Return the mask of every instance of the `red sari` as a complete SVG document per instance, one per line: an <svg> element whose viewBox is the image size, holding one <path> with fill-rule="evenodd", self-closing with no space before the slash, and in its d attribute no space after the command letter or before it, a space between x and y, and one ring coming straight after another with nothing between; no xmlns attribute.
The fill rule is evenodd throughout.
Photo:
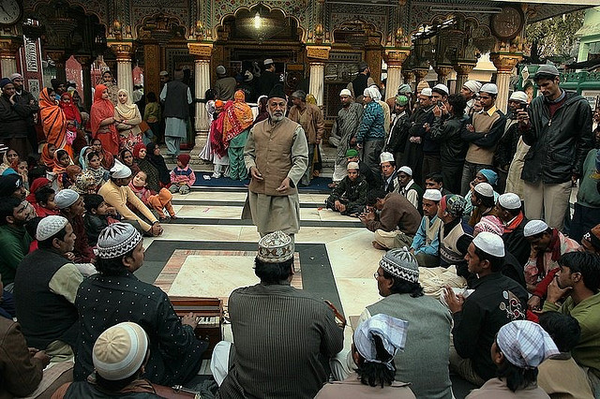
<svg viewBox="0 0 600 399"><path fill-rule="evenodd" d="M67 119L64 112L51 95L48 88L44 88L40 94L39 104L40 110L41 121L47 142L54 144L57 149L65 149L72 159L72 151L71 147L67 142Z"/></svg>
<svg viewBox="0 0 600 399"><path fill-rule="evenodd" d="M94 96L94 101L91 108L90 115L90 120L93 139L98 138L102 143L103 150L108 152L115 156L118 154L119 148L119 141L117 129L114 124L112 124L101 126L101 124L105 119L114 118L114 106L110 100L102 98L102 92L108 88L104 85L101 84L96 86Z"/></svg>

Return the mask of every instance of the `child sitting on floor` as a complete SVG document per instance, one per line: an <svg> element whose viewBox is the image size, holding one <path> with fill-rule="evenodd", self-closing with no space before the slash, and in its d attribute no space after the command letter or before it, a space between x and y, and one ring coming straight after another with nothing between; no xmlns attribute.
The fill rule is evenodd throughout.
<svg viewBox="0 0 600 399"><path fill-rule="evenodd" d="M40 217L45 217L49 215L59 215L59 210L54 201L55 195L55 190L51 188L46 186L38 189L35 193L35 198L36 200L34 204L32 204L36 213Z"/></svg>
<svg viewBox="0 0 600 399"><path fill-rule="evenodd" d="M185 195L189 193L191 187L195 183L196 179L195 175L191 167L189 166L190 156L189 154L180 154L177 158L177 165L171 172L171 182L172 184L169 189L171 193L175 193L179 192L180 194Z"/></svg>
<svg viewBox="0 0 600 399"><path fill-rule="evenodd" d="M84 225L88 240L89 246L95 246L99 235L102 230L110 224L117 222L120 220L114 207L108 206L101 195L95 194L88 194L84 196L84 201L86 212L84 216Z"/></svg>
<svg viewBox="0 0 600 399"><path fill-rule="evenodd" d="M147 176L145 172L139 171L134 177L128 185L131 189L142 202L152 210L156 211L160 220L165 220L167 217L162 209L166 208L171 218L176 219L175 213L171 204L172 195L167 188L162 188L158 194L153 194L151 190L147 188L147 181L146 183Z"/></svg>

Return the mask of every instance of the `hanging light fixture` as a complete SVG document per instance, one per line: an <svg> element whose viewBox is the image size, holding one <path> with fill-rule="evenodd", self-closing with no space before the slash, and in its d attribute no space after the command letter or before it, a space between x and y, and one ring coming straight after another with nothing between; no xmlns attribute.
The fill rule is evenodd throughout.
<svg viewBox="0 0 600 399"><path fill-rule="evenodd" d="M236 21L235 26L237 31L244 36L248 37L255 40L260 44L278 34L289 26L287 18L283 16L271 11L261 3L260 3L248 10L243 10L236 14Z"/></svg>

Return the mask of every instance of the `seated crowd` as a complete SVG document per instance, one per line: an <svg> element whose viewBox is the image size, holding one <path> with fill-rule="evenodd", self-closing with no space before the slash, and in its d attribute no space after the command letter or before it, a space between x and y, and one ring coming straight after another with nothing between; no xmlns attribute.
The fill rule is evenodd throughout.
<svg viewBox="0 0 600 399"><path fill-rule="evenodd" d="M557 165L525 168L518 148L530 145L535 158L542 152L536 120L529 122L525 97L515 92L510 100L511 114L507 117L493 105L498 91L494 84L467 81L464 95L450 95L445 85L421 89L414 114L405 90L394 99L397 108L389 122L389 137L370 136L372 128L363 122L384 114L376 90L365 89L365 114L345 155L347 176L341 179L325 202L327 208L358 219L373 235L373 247L386 251L372 271L381 300L366 305L353 329L351 345L344 345L346 322L324 299L293 287L295 240L279 230L261 237L253 267L259 284L235 289L228 299L228 309L234 343L221 341L214 348L210 365L220 398L454 398L451 374L476 386L467 398L600 398L600 219L591 225L588 219L595 215L587 205L600 196L594 184L598 150L578 143L580 162L567 179L580 178L581 189L573 222L565 227L566 209ZM138 144L123 147L118 157L108 156L100 140L95 140L74 159L68 151L47 144L42 153L43 173L32 176L19 168L19 153L7 150L0 190L0 399L32 395L51 398L170 397L169 387L193 384L209 344L194 334L198 321L193 313L179 318L164 291L138 279L134 273L144 264L143 236L162 235L160 221L176 217L171 204L172 194L187 194L194 178L188 155L180 154L170 178L157 146ZM550 106L570 106L575 100L560 90ZM535 81L540 85L557 77L552 68L542 68ZM531 113L542 106L534 100Z"/></svg>

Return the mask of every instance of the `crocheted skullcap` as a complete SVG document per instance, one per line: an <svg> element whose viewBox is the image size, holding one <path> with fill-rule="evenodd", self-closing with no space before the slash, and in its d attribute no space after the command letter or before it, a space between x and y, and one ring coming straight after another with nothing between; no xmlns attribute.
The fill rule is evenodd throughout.
<svg viewBox="0 0 600 399"><path fill-rule="evenodd" d="M96 250L95 251L98 257L105 259L110 259L117 258L126 254L135 248L142 239L141 235L132 225L125 223L114 223L102 230L98 238Z"/></svg>
<svg viewBox="0 0 600 399"><path fill-rule="evenodd" d="M379 265L383 269L394 276L413 283L418 283L419 279L419 275L418 264L413 254L405 247L403 248L393 249L388 251L381 259Z"/></svg>

